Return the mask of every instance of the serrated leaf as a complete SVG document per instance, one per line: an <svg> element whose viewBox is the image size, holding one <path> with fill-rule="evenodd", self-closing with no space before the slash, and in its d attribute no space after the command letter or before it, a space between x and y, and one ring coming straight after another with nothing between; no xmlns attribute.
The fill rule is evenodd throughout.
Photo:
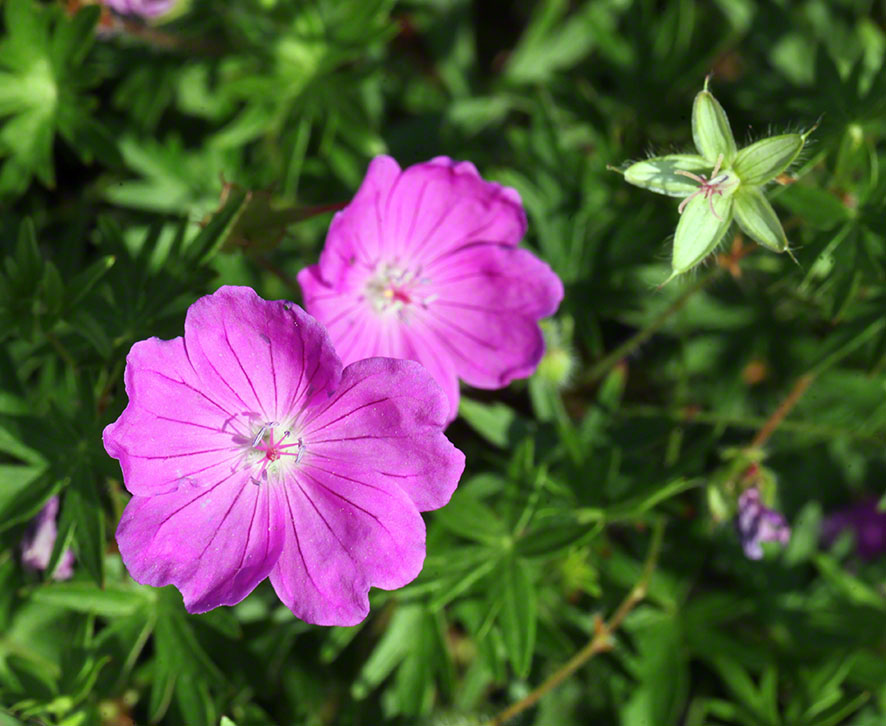
<svg viewBox="0 0 886 726"><path fill-rule="evenodd" d="M783 228L774 210L759 187L748 187L742 184L733 196L735 220L742 231L752 239L761 245L775 252L780 253L788 250L788 242Z"/></svg>
<svg viewBox="0 0 886 726"><path fill-rule="evenodd" d="M712 170L713 164L700 156L687 154L673 154L660 157L655 157L634 163L624 171L624 179L633 185L661 194L676 197L686 197L697 191L699 187L698 182L678 172L688 172L698 175L708 175Z"/></svg>
<svg viewBox="0 0 886 726"><path fill-rule="evenodd" d="M528 676L531 665L536 633L537 603L537 595L528 573L526 566L521 559L514 557L505 562L501 591L501 609L499 621L505 646L512 666L517 676L523 678Z"/></svg>
<svg viewBox="0 0 886 726"><path fill-rule="evenodd" d="M708 90L708 79L706 79L704 89L696 95L693 103L692 116L692 132L694 143L699 154L713 164L717 163L718 158L722 155L723 159L722 166L728 168L736 156L737 148L727 116L721 105Z"/></svg>

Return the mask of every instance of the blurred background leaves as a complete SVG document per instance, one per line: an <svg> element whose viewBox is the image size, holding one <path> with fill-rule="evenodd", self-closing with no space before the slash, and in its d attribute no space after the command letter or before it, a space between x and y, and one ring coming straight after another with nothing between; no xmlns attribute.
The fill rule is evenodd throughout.
<svg viewBox="0 0 886 726"><path fill-rule="evenodd" d="M886 148L886 5L876 0L576 0L494 3L464 0L232 0L222 3L184 2L150 23L79 2L1 1L0 64L0 698L0 723L95 724L251 724L479 724L528 692L587 643L638 580L655 522L666 523L663 547L645 599L627 616L612 645L514 723L566 726L590 723L779 726L873 725L886 721L886 561L858 559L847 536L825 551L818 541L822 518L858 499L882 496L886 461L886 177L879 172ZM103 451L99 433L126 405L121 376L127 351L136 339L180 336L186 306L221 284L249 284L264 297L300 300L293 276L317 257L332 210L353 195L372 156L384 151L407 165L441 154L474 161L485 176L519 189L531 221L526 242L554 267L568 288L560 313L545 329L550 353L534 377L500 392L467 391L449 435L468 454L468 470L450 506L428 516L428 556L422 576L398 593L373 592L373 615L355 628L321 629L295 621L264 584L236 608L186 615L177 592L139 587L124 573L112 536L126 499L118 466ZM822 122L801 158L769 191L799 262L760 253L739 236L729 239L696 277L655 289L666 276L677 202L630 188L606 166L692 148L688 109L707 72L740 143ZM729 517L750 451L794 528L789 548L756 562L745 560ZM22 568L18 547L29 521L54 493L62 496L54 563L69 546L77 556L74 579L58 583ZM752 452L748 447L802 377L813 380L784 420Z"/></svg>

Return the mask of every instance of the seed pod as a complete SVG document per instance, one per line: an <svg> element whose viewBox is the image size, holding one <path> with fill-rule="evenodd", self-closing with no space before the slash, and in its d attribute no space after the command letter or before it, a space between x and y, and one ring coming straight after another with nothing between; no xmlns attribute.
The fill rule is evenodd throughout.
<svg viewBox="0 0 886 726"><path fill-rule="evenodd" d="M690 270L712 252L720 242L731 224L733 213L733 195L713 197L709 199L704 196L697 196L686 205L677 227L675 235L672 262L672 277ZM716 213L712 215L711 204Z"/></svg>
<svg viewBox="0 0 886 726"><path fill-rule="evenodd" d="M683 171L698 174L708 173L713 165L700 156L687 154L673 154L652 158L632 164L624 173L625 180L634 185L657 193L675 197L686 197L697 190L698 183L676 172Z"/></svg>
<svg viewBox="0 0 886 726"><path fill-rule="evenodd" d="M759 141L741 150L734 159L733 170L745 185L755 186L768 182L787 169L796 158L804 146L807 134L792 133L767 138Z"/></svg>
<svg viewBox="0 0 886 726"><path fill-rule="evenodd" d="M742 185L735 193L733 197L735 218L741 230L759 244L775 252L781 253L787 250L788 244L784 230L773 208L758 187L749 187Z"/></svg>
<svg viewBox="0 0 886 726"><path fill-rule="evenodd" d="M707 160L713 164L719 156L723 154L723 165L727 168L731 166L737 152L737 148L728 119L721 105L708 90L709 77L705 79L705 88L696 95L693 105L692 116L692 134L695 145L699 153Z"/></svg>

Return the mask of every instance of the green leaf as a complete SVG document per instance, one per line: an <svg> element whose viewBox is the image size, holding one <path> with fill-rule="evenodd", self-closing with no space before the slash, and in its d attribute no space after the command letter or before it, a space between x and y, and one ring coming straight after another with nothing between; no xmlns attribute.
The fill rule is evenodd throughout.
<svg viewBox="0 0 886 726"><path fill-rule="evenodd" d="M125 617L136 613L153 600L146 589L125 588L108 585L103 590L88 582L81 581L48 584L33 591L30 597L36 602L40 602L78 612L99 615L109 618Z"/></svg>
<svg viewBox="0 0 886 726"><path fill-rule="evenodd" d="M672 277L687 272L698 264L713 251L722 240L732 222L733 210L733 196L715 196L708 200L701 194L687 203L679 220L675 235L672 259ZM711 211L711 201L715 211L719 215L719 219Z"/></svg>
<svg viewBox="0 0 886 726"><path fill-rule="evenodd" d="M529 577L526 566L520 558L513 557L506 561L500 595L502 602L499 620L506 649L512 666L517 676L523 678L528 676L531 665L536 634L537 603L536 591Z"/></svg>
<svg viewBox="0 0 886 726"><path fill-rule="evenodd" d="M736 156L732 166L733 170L739 177L743 185L758 186L770 181L786 170L802 151L807 134L792 133L765 138L742 149Z"/></svg>
<svg viewBox="0 0 886 726"><path fill-rule="evenodd" d="M507 533L505 526L497 514L491 509L472 495L469 490L459 487L449 503L434 514L434 520L453 533L466 538L483 543L487 543L500 541Z"/></svg>
<svg viewBox="0 0 886 726"><path fill-rule="evenodd" d="M701 156L686 154L673 154L651 158L633 164L624 171L624 178L628 183L657 193L675 197L687 197L699 189L699 183L680 173L681 171L701 175L707 175L712 171L713 165Z"/></svg>
<svg viewBox="0 0 886 726"><path fill-rule="evenodd" d="M47 476L42 476L46 470L44 466L23 466L4 464L0 466L0 532L23 522L28 521L39 512L46 500L58 489L59 483L54 481Z"/></svg>
<svg viewBox="0 0 886 726"><path fill-rule="evenodd" d="M76 466L72 474L71 483L66 492L64 506L70 509L71 515L76 523L74 537L75 550L78 564L83 566L97 584L101 587L104 581L104 564L105 530L104 516L95 482L95 473L88 467L82 464Z"/></svg>
<svg viewBox="0 0 886 726"><path fill-rule="evenodd" d="M510 407L502 403L485 404L462 396L459 403L459 415L490 443L501 448L507 448L524 436L528 429L526 422Z"/></svg>
<svg viewBox="0 0 886 726"><path fill-rule="evenodd" d="M774 210L759 187L752 187L741 185L734 195L734 213L736 221L741 230L752 239L761 245L775 252L780 253L788 250L788 242L783 228Z"/></svg>
<svg viewBox="0 0 886 726"><path fill-rule="evenodd" d="M386 678L406 656L411 641L417 628L421 627L424 614L422 605L399 605L388 624L380 641L364 664L359 675L351 687L351 693L354 698L360 700L364 698Z"/></svg>
<svg viewBox="0 0 886 726"><path fill-rule="evenodd" d="M827 230L847 221L850 216L849 209L832 193L826 190L802 184L791 184L779 193L776 200L779 205L802 217L804 224L815 228Z"/></svg>
<svg viewBox="0 0 886 726"><path fill-rule="evenodd" d="M699 153L712 164L716 164L719 157L723 156L722 166L728 169L736 155L737 149L728 119L721 105L708 90L709 79L705 79L705 88L695 96L692 112L692 133L695 146Z"/></svg>
<svg viewBox="0 0 886 726"><path fill-rule="evenodd" d="M188 257L195 266L204 264L223 246L235 228L238 220L247 208L249 196L246 192L234 191L222 207L214 214L210 220L188 247Z"/></svg>
<svg viewBox="0 0 886 726"><path fill-rule="evenodd" d="M115 264L116 258L111 254L98 259L71 279L67 286L67 296L66 305L68 310L73 309Z"/></svg>

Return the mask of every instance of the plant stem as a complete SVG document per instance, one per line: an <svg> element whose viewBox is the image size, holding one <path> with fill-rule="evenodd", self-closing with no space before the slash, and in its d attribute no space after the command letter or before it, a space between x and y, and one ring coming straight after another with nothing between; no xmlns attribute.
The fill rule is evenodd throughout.
<svg viewBox="0 0 886 726"><path fill-rule="evenodd" d="M640 578L620 604L608 621L599 623L591 640L569 660L540 685L525 697L504 710L487 723L486 726L501 726L516 716L534 705L545 695L559 685L589 660L598 653L610 650L613 646L611 637L634 607L646 597L650 580L657 564L664 532L664 519L658 519L654 525L652 539Z"/></svg>
<svg viewBox="0 0 886 726"><path fill-rule="evenodd" d="M694 411L686 408L670 409L649 405L626 406L619 411L619 415L625 418L661 418L689 424L730 427L744 429L761 429L767 420L758 416L733 416L701 411ZM838 437L846 437L855 441L886 444L886 435L876 432L868 433L812 423L804 421L782 421L778 427L783 431L824 439L830 439Z"/></svg>
<svg viewBox="0 0 886 726"><path fill-rule="evenodd" d="M791 411L815 379L815 375L810 372L799 377L788 395L761 427L751 443L751 447L758 448L763 445Z"/></svg>
<svg viewBox="0 0 886 726"><path fill-rule="evenodd" d="M713 268L700 277L663 311L644 327L594 365L585 375L582 382L586 384L594 383L605 375L616 365L650 338L666 323L669 318L683 308L690 298L697 292L705 288L722 270L719 266Z"/></svg>

